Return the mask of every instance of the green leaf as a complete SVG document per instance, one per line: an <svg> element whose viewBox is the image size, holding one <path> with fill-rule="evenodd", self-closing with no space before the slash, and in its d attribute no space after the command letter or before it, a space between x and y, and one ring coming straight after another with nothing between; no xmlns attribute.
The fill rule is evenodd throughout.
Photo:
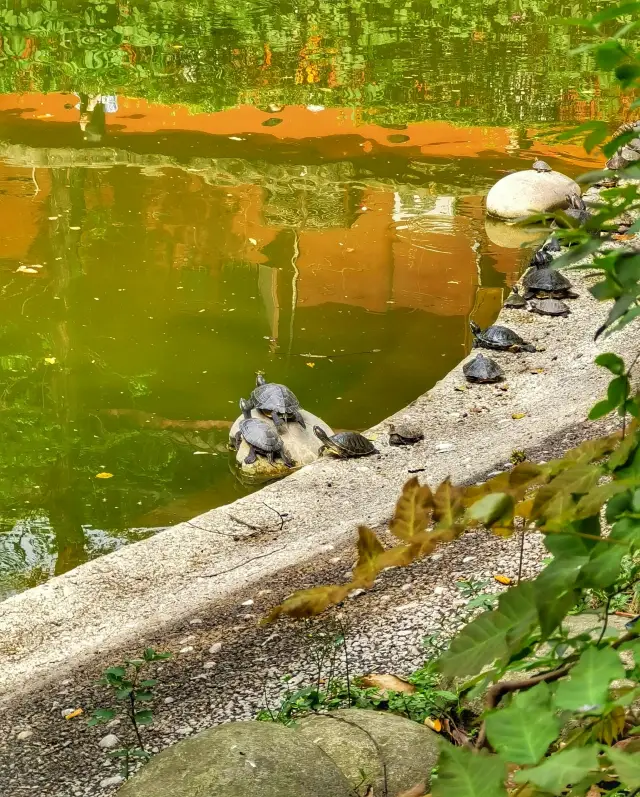
<svg viewBox="0 0 640 797"><path fill-rule="evenodd" d="M116 693L116 698L120 700L128 698L134 689L130 686L118 690Z"/></svg>
<svg viewBox="0 0 640 797"><path fill-rule="evenodd" d="M151 710L141 710L134 713L135 722L139 725L147 725L153 723L153 716Z"/></svg>
<svg viewBox="0 0 640 797"><path fill-rule="evenodd" d="M143 692L135 692L135 700L143 702L148 702L154 699L154 695L150 692L141 691Z"/></svg>
<svg viewBox="0 0 640 797"><path fill-rule="evenodd" d="M585 747L564 749L546 759L537 767L520 771L515 774L514 778L517 783L532 783L540 789L555 795L560 794L567 786L578 783L590 772L598 768L598 744Z"/></svg>
<svg viewBox="0 0 640 797"><path fill-rule="evenodd" d="M625 437L611 454L607 463L609 470L614 471L626 464L631 454L638 445L638 432L630 432Z"/></svg>
<svg viewBox="0 0 640 797"><path fill-rule="evenodd" d="M458 676L473 675L477 673L486 665L508 654L506 636L512 625L511 620L498 611L489 611L481 614L470 623L465 626L452 642L449 648L439 660L438 665L445 674L453 677Z"/></svg>
<svg viewBox="0 0 640 797"><path fill-rule="evenodd" d="M640 10L640 2L632 2L628 3L623 3L619 5L612 5L592 15L591 20L592 24L597 24L614 19L618 19L623 16L634 14Z"/></svg>
<svg viewBox="0 0 640 797"><path fill-rule="evenodd" d="M152 687L156 685L157 683L157 679L147 679L140 681L139 686L142 687Z"/></svg>
<svg viewBox="0 0 640 797"><path fill-rule="evenodd" d="M93 711L91 717L88 722L89 724L94 725L99 723L106 722L112 719L116 716L116 711L112 709L106 709L98 708Z"/></svg>
<svg viewBox="0 0 640 797"><path fill-rule="evenodd" d="M595 123L594 128L585 138L583 144L585 150L589 153L603 141L607 137L608 131L608 126L603 122Z"/></svg>
<svg viewBox="0 0 640 797"><path fill-rule="evenodd" d="M538 616L535 598L535 592L532 582L522 582L521 584L508 590L500 595L498 603L498 611L510 621L510 626L506 633L506 643L510 656L519 651L521 646L538 622Z"/></svg>
<svg viewBox="0 0 640 797"><path fill-rule="evenodd" d="M616 77L622 84L625 89L632 84L640 75L640 64L631 62L622 64L616 67L615 72Z"/></svg>
<svg viewBox="0 0 640 797"><path fill-rule="evenodd" d="M108 667L104 672L104 674L107 678L111 676L114 680L123 678L126 674L126 669L120 666Z"/></svg>
<svg viewBox="0 0 640 797"><path fill-rule="evenodd" d="M493 493L485 496L471 506L467 511L467 515L468 519L477 521L487 526L490 526L513 510L514 502L512 496L505 493Z"/></svg>
<svg viewBox="0 0 640 797"><path fill-rule="evenodd" d="M614 766L621 782L628 790L636 790L640 788L640 753L626 753L613 747L606 749L606 756Z"/></svg>
<svg viewBox="0 0 640 797"><path fill-rule="evenodd" d="M506 769L504 763L496 756L491 756L484 752L478 753L466 748L448 746L441 751L438 763L438 777L434 781L432 791L433 797L507 797L504 782L506 775Z"/></svg>
<svg viewBox="0 0 640 797"><path fill-rule="evenodd" d="M588 420L596 420L610 413L615 409L616 405L612 405L608 400L603 400L598 402L593 406L588 415Z"/></svg>
<svg viewBox="0 0 640 797"><path fill-rule="evenodd" d="M614 406L618 406L625 401L629 394L629 378L624 374L613 379L608 386L607 397L608 402Z"/></svg>
<svg viewBox="0 0 640 797"><path fill-rule="evenodd" d="M624 677L624 668L616 651L611 648L598 649L594 647L588 647L581 656L577 664L572 669L569 677L559 682L556 692L555 701L557 708L575 711L594 711L602 708L608 697L609 685L615 679Z"/></svg>
<svg viewBox="0 0 640 797"><path fill-rule="evenodd" d="M509 706L490 713L485 719L487 736L493 748L507 761L519 764L538 764L550 745L558 736L561 724L551 707L551 693L548 684L542 683L531 689L518 693Z"/></svg>
<svg viewBox="0 0 640 797"><path fill-rule="evenodd" d="M629 552L624 545L612 544L603 542L594 550L589 561L581 570L579 582L581 586L596 589L602 589L612 586L619 577L623 557Z"/></svg>
<svg viewBox="0 0 640 797"><path fill-rule="evenodd" d="M606 368L613 373L617 375L621 375L625 372L624 360L617 355L609 352L600 355L595 358L595 363L600 366Z"/></svg>
<svg viewBox="0 0 640 797"><path fill-rule="evenodd" d="M597 66L601 69L606 70L614 69L622 60L626 58L626 54L619 42L611 40L598 47L595 54Z"/></svg>

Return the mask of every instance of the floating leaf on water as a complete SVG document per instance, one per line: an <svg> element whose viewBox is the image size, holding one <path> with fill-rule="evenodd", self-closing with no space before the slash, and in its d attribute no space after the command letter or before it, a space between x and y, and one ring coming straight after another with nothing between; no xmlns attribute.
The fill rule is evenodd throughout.
<svg viewBox="0 0 640 797"><path fill-rule="evenodd" d="M45 359L44 357L44 362L51 365L55 364L57 361L55 357L46 357Z"/></svg>
<svg viewBox="0 0 640 797"><path fill-rule="evenodd" d="M65 715L65 719L69 720L77 717L83 714L83 710L82 708L78 708L73 711L72 711L68 714Z"/></svg>
<svg viewBox="0 0 640 797"><path fill-rule="evenodd" d="M25 273L34 274L38 273L38 269L28 266L20 265L16 271L19 272Z"/></svg>
<svg viewBox="0 0 640 797"><path fill-rule="evenodd" d="M283 121L281 118L273 117L261 122L262 126L269 127L273 127L278 125L282 123Z"/></svg>
<svg viewBox="0 0 640 797"><path fill-rule="evenodd" d="M507 586L511 584L512 583L512 579L507 576L500 574L498 574L494 576L495 581L496 581L501 584Z"/></svg>
<svg viewBox="0 0 640 797"><path fill-rule="evenodd" d="M108 472L103 472L96 474L95 478L104 479L109 479L113 477L113 474Z"/></svg>
<svg viewBox="0 0 640 797"><path fill-rule="evenodd" d="M70 228L68 229L76 231L81 229L81 227L79 226L70 226Z"/></svg>
<svg viewBox="0 0 640 797"><path fill-rule="evenodd" d="M426 726L439 733L442 729L442 722L438 719L433 719L428 717L423 721Z"/></svg>
<svg viewBox="0 0 640 797"><path fill-rule="evenodd" d="M313 362L308 362L306 363L307 367L313 368L315 367L315 363Z"/></svg>
<svg viewBox="0 0 640 797"><path fill-rule="evenodd" d="M512 416L513 419L518 420L523 418L526 417L527 413L525 412L521 412L519 413L513 413Z"/></svg>
<svg viewBox="0 0 640 797"><path fill-rule="evenodd" d="M249 242L253 245L257 245L257 240L254 238L248 238Z"/></svg>
<svg viewBox="0 0 640 797"><path fill-rule="evenodd" d="M410 140L409 136L402 134L394 134L387 136L387 141L395 144L404 143Z"/></svg>
<svg viewBox="0 0 640 797"><path fill-rule="evenodd" d="M374 673L362 677L361 682L363 686L377 688L384 692L393 691L408 694L414 694L416 690L415 686L409 682L399 677L392 674L378 674Z"/></svg>

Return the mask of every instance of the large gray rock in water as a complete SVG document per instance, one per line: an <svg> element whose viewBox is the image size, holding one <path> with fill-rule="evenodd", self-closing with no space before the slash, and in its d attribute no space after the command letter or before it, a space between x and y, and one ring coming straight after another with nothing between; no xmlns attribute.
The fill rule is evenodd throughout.
<svg viewBox="0 0 640 797"><path fill-rule="evenodd" d="M293 730L277 724L251 721L229 723L205 731L177 743L158 754L118 791L119 797L352 797L352 791L347 780L329 757L318 747Z"/></svg>
<svg viewBox="0 0 640 797"><path fill-rule="evenodd" d="M507 175L498 181L489 191L486 202L487 211L490 215L503 219L517 219L533 213L546 212L567 207L567 195L572 194L580 195L580 186L570 178L556 171L546 172L538 172L534 170L526 170Z"/></svg>
<svg viewBox="0 0 640 797"><path fill-rule="evenodd" d="M312 715L300 720L296 729L301 736L317 745L328 754L348 779L354 789L359 787L359 793L363 793L372 785L374 797L385 795L383 762L386 766L387 788L388 795L395 795L423 782L429 786L432 769L436 763L439 752L439 736L428 728L410 720L393 714L359 709L342 709L323 715Z"/></svg>
<svg viewBox="0 0 640 797"><path fill-rule="evenodd" d="M321 443L312 431L315 424L326 431L328 435L332 435L333 431L324 421L308 411L301 409L300 411L306 424L306 429L302 428L297 422L289 420L281 435L286 451L297 467L305 466L318 459L318 453ZM247 465L244 461L249 453L249 445L243 440L236 454L236 464L242 477L259 481L277 478L290 473L291 469L286 466L281 458L277 457L272 465L266 458L259 455L255 463ZM230 444L232 443L243 419L242 415L236 419L230 431ZM275 429L272 420L255 409L251 413L253 417L263 420Z"/></svg>

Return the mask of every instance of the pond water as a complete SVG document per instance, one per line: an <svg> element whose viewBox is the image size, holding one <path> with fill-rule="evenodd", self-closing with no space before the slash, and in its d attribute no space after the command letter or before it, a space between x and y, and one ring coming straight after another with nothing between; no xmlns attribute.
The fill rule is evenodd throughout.
<svg viewBox="0 0 640 797"><path fill-rule="evenodd" d="M582 41L579 29L554 25L554 19L595 10L599 3L413 0L346 1L166 0L143 2L0 2L0 486L0 598L115 548L246 493L231 470L225 442L241 396L248 396L258 370L292 387L303 405L337 428L366 429L428 389L469 351L468 318L489 324L526 259L518 239L485 222L482 195L506 170L524 168L537 156L573 176L594 163L578 146L553 144L539 133L593 118L620 119L625 113L618 95L593 70L588 54L566 55Z"/></svg>

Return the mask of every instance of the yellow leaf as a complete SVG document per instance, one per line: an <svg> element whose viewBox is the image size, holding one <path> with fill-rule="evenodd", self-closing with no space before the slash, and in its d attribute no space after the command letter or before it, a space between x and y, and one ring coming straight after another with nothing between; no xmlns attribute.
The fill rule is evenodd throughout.
<svg viewBox="0 0 640 797"><path fill-rule="evenodd" d="M504 575L498 574L494 576L495 581L503 585L509 585L512 583L512 579Z"/></svg>
<svg viewBox="0 0 640 797"><path fill-rule="evenodd" d="M433 719L428 717L423 721L426 726L439 733L442 729L442 722L438 719Z"/></svg>
<svg viewBox="0 0 640 797"><path fill-rule="evenodd" d="M319 614L328 608L339 603L346 598L349 592L354 588L355 584L350 583L336 586L325 585L299 591L285 599L282 604L274 608L262 624L271 623L281 615L288 615L295 618L302 618L311 617Z"/></svg>
<svg viewBox="0 0 640 797"><path fill-rule="evenodd" d="M532 518L532 512L534 503L534 499L532 498L520 502L516 505L515 510L515 515L522 518L527 519Z"/></svg>
<svg viewBox="0 0 640 797"><path fill-rule="evenodd" d="M623 732L626 720L626 716L625 709L621 706L615 706L609 714L601 718L593 727L593 736L599 741L611 746L613 742L621 736Z"/></svg>
<svg viewBox="0 0 640 797"><path fill-rule="evenodd" d="M359 535L358 544L358 551L359 555L357 563L353 571L353 583L358 587L371 587L375 578L382 568L380 565L380 555L384 552L384 548L373 531L365 526L361 526L358 530Z"/></svg>
<svg viewBox="0 0 640 797"><path fill-rule="evenodd" d="M522 412L518 413L513 413L512 416L513 419L518 420L523 419L528 414L525 412Z"/></svg>
<svg viewBox="0 0 640 797"><path fill-rule="evenodd" d="M83 714L83 710L82 708L78 708L68 714L65 715L65 719L69 720L79 716Z"/></svg>
<svg viewBox="0 0 640 797"><path fill-rule="evenodd" d="M434 519L444 528L448 528L455 525L456 517L462 506L463 489L453 486L448 478L439 485L433 498L434 506Z"/></svg>
<svg viewBox="0 0 640 797"><path fill-rule="evenodd" d="M454 388L455 391L462 392L466 392L467 390L467 386L465 385L459 385Z"/></svg>
<svg viewBox="0 0 640 797"><path fill-rule="evenodd" d="M406 542L411 542L414 537L427 529L431 518L431 511L433 507L433 498L430 488L426 485L421 486L417 478L413 477L405 483L402 493L396 505L395 511L389 527L392 534Z"/></svg>
<svg viewBox="0 0 640 797"><path fill-rule="evenodd" d="M57 361L55 357L46 357L45 359L44 357L44 362L51 365L55 364Z"/></svg>
<svg viewBox="0 0 640 797"><path fill-rule="evenodd" d="M109 479L113 477L113 473L104 472L103 472L96 474L95 478L104 479Z"/></svg>
<svg viewBox="0 0 640 797"><path fill-rule="evenodd" d="M315 367L315 363L313 362L308 362L306 363L307 367L313 368Z"/></svg>
<svg viewBox="0 0 640 797"><path fill-rule="evenodd" d="M407 694L414 694L417 688L409 682L399 677L392 674L378 674L375 673L363 676L360 680L361 684L366 687L373 687L381 690L384 694L390 691L399 692Z"/></svg>
<svg viewBox="0 0 640 797"><path fill-rule="evenodd" d="M38 270L35 268L24 266L23 265L18 267L17 272L19 272L31 274L37 274Z"/></svg>

